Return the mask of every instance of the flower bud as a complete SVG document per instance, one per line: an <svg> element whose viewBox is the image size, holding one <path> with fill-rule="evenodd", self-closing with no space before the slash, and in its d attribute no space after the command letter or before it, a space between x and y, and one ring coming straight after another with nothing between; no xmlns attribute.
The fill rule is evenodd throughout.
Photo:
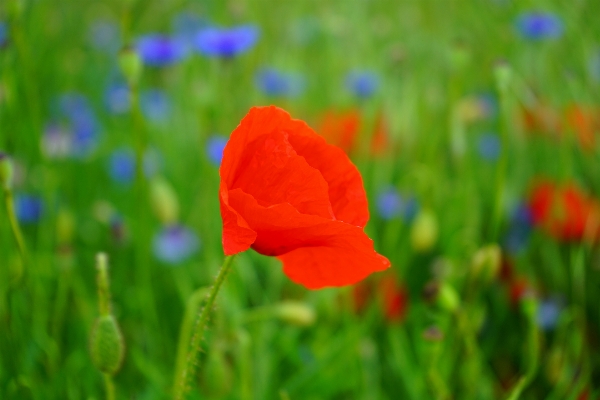
<svg viewBox="0 0 600 400"><path fill-rule="evenodd" d="M65 209L61 209L58 213L56 220L56 238L59 245L69 244L72 243L73 238L75 229L75 219L72 213Z"/></svg>
<svg viewBox="0 0 600 400"><path fill-rule="evenodd" d="M0 185L6 190L10 189L12 186L13 177L14 173L13 169L13 165L9 157L4 153L0 152Z"/></svg>
<svg viewBox="0 0 600 400"><path fill-rule="evenodd" d="M170 184L165 180L161 178L156 178L151 181L150 188L151 203L155 213L160 222L165 225L171 225L177 222L179 215L179 203L176 195Z"/></svg>
<svg viewBox="0 0 600 400"><path fill-rule="evenodd" d="M512 69L506 61L500 60L502 61L497 62L494 68L494 73L497 87L498 91L502 93L506 91L509 87L512 76Z"/></svg>
<svg viewBox="0 0 600 400"><path fill-rule="evenodd" d="M422 210L415 219L411 228L411 243L414 250L418 252L427 252L435 245L438 235L438 223L435 214L429 210Z"/></svg>
<svg viewBox="0 0 600 400"><path fill-rule="evenodd" d="M448 311L453 312L457 310L460 304L460 299L457 293L454 288L450 285L446 283L442 283L439 288L437 300L438 305L443 309Z"/></svg>
<svg viewBox="0 0 600 400"><path fill-rule="evenodd" d="M475 277L487 282L491 281L499 274L502 259L500 247L496 244L490 244L479 249L474 255L472 259L471 266L472 272Z"/></svg>
<svg viewBox="0 0 600 400"><path fill-rule="evenodd" d="M449 54L449 59L451 67L454 71L462 71L470 63L471 59L471 52L467 45L459 42L454 44L451 48Z"/></svg>
<svg viewBox="0 0 600 400"><path fill-rule="evenodd" d="M129 85L133 86L137 85L141 76L142 71L143 67L142 61L139 55L134 47L129 46L122 49L119 54L118 59L119 66L123 75L127 81Z"/></svg>
<svg viewBox="0 0 600 400"><path fill-rule="evenodd" d="M310 326L315 322L316 316L314 310L303 302L293 301L285 301L276 305L276 314L278 318L288 323L300 326Z"/></svg>
<svg viewBox="0 0 600 400"><path fill-rule="evenodd" d="M436 326L434 325L429 327L423 332L423 339L427 341L434 342L438 342L444 339L444 333Z"/></svg>
<svg viewBox="0 0 600 400"><path fill-rule="evenodd" d="M95 367L102 372L113 376L120 368L124 357L124 344L122 335L116 320L113 315L104 315L97 318L91 335L90 346L90 351L92 360Z"/></svg>

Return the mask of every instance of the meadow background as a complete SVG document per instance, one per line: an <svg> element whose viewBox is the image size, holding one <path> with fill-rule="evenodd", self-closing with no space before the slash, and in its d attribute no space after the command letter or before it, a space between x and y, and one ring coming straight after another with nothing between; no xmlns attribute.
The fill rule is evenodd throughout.
<svg viewBox="0 0 600 400"><path fill-rule="evenodd" d="M555 1L461 0L393 1L358 0L224 1L49 1L5 0L0 5L0 151L8 156L14 172L12 185L6 187L0 222L0 399L105 399L104 380L89 354L90 337L98 312L95 254L108 253L112 311L122 332L126 349L123 364L114 377L117 399L159 399L171 397L181 344L223 259L218 195L220 153L228 136L251 106L275 104L308 123L331 142L343 147L361 170L372 213L366 230L379 252L391 260L392 268L352 287L308 291L285 277L278 261L249 251L237 257L213 311L189 399L540 399L595 399L600 393L600 255L597 235L600 188L599 94L600 82L600 4L592 0ZM203 42L202 31L242 26L226 45ZM554 190L567 187L570 195L549 195L553 216L535 217L535 207ZM21 253L13 237L11 201L26 249ZM137 53L145 65L139 75L132 71Z"/></svg>

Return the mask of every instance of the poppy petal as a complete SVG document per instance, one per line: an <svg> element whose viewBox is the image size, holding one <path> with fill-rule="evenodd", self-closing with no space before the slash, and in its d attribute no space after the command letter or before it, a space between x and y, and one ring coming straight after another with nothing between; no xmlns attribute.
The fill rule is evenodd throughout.
<svg viewBox="0 0 600 400"><path fill-rule="evenodd" d="M274 106L252 108L233 132L224 151L220 172L221 179L231 188L234 180L250 163L254 155L248 150L248 146L262 136L271 134L275 132L285 132L289 134L287 139L298 155L303 156L309 166L319 171L329 187L329 200L336 219L357 226L364 227L369 218L368 205L362 179L358 170L342 150L332 145L328 145L324 139L313 131L304 121L292 119L287 112Z"/></svg>
<svg viewBox="0 0 600 400"><path fill-rule="evenodd" d="M294 281L312 289L328 286L340 286L355 283L373 272L384 270L389 267L389 261L374 251L372 240L368 238L361 228L340 221L332 220L313 215L301 214L290 204L284 203L264 208L251 196L238 188L229 192L229 203L257 233L256 240L251 247L261 254L278 256L284 263L284 272Z"/></svg>
<svg viewBox="0 0 600 400"><path fill-rule="evenodd" d="M287 133L278 131L260 137L247 146L247 152L253 155L244 169L236 178L230 189L243 188L244 192L252 196L261 205L266 207L282 203L288 203L301 213L321 216L328 219L335 219L329 199L328 186L318 170L310 166L303 157L299 156L289 143Z"/></svg>
<svg viewBox="0 0 600 400"><path fill-rule="evenodd" d="M220 194L220 207L223 223L223 230L222 241L225 255L233 255L248 249L256 239L257 233L249 227L248 223L229 205L228 192L224 183L221 183L219 194Z"/></svg>

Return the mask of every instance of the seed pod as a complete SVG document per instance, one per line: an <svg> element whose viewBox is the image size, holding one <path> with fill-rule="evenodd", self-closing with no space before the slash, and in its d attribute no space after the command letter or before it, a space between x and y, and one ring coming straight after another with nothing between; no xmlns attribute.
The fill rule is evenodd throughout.
<svg viewBox="0 0 600 400"><path fill-rule="evenodd" d="M471 264L472 272L474 276L486 282L490 282L498 275L502 260L500 247L496 244L490 244L479 249L474 255Z"/></svg>
<svg viewBox="0 0 600 400"><path fill-rule="evenodd" d="M116 320L113 315L105 315L97 318L92 331L90 343L90 351L92 360L95 367L102 372L113 376L120 368L124 357L124 343L122 334Z"/></svg>

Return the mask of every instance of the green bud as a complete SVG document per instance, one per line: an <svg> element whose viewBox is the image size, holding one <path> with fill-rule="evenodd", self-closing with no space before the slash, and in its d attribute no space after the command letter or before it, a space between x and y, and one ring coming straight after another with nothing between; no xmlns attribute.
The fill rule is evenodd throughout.
<svg viewBox="0 0 600 400"><path fill-rule="evenodd" d="M92 360L95 367L102 372L113 376L120 368L124 357L124 343L122 334L116 320L113 315L104 315L97 318L92 331L90 343L90 351Z"/></svg>
<svg viewBox="0 0 600 400"><path fill-rule="evenodd" d="M5 190L11 189L12 185L14 173L13 165L9 157L4 153L0 151L0 183Z"/></svg>
<svg viewBox="0 0 600 400"><path fill-rule="evenodd" d="M127 81L129 85L133 86L137 85L142 74L143 66L141 59L139 55L134 47L129 46L122 49L119 54L118 59L119 66L123 75Z"/></svg>
<svg viewBox="0 0 600 400"><path fill-rule="evenodd" d="M494 72L496 83L497 88L499 92L506 92L510 84L512 77L512 70L508 63L504 61L500 61L496 63L494 68Z"/></svg>
<svg viewBox="0 0 600 400"><path fill-rule="evenodd" d="M56 221L56 239L59 244L67 244L72 243L73 238L75 229L75 219L72 213L65 209L61 209L58 213Z"/></svg>
<svg viewBox="0 0 600 400"><path fill-rule="evenodd" d="M474 255L471 264L472 272L474 276L486 282L490 282L498 275L501 265L501 248L496 244L490 244L479 249Z"/></svg>
<svg viewBox="0 0 600 400"><path fill-rule="evenodd" d="M450 62L452 69L456 71L460 71L464 69L470 63L471 59L471 52L469 48L463 43L455 43L450 50Z"/></svg>
<svg viewBox="0 0 600 400"><path fill-rule="evenodd" d="M211 348L204 366L202 367L201 382L201 387L206 394L213 398L221 398L225 397L231 392L233 381L233 372L230 364L226 358L221 345L217 344Z"/></svg>
<svg viewBox="0 0 600 400"><path fill-rule="evenodd" d="M316 317L314 309L302 302L294 301L284 301L275 306L276 314L278 318L288 323L300 326L309 326L314 324Z"/></svg>
<svg viewBox="0 0 600 400"><path fill-rule="evenodd" d="M179 205L177 197L171 185L165 180L161 178L156 178L151 181L150 186L150 190L151 204L157 217L162 224L169 225L177 222L179 215Z"/></svg>
<svg viewBox="0 0 600 400"><path fill-rule="evenodd" d="M411 243L414 250L418 252L428 252L435 244L438 237L438 223L435 214L429 210L422 210L415 219L411 228Z"/></svg>
<svg viewBox="0 0 600 400"><path fill-rule="evenodd" d="M453 312L457 310L460 304L460 299L457 293L454 288L450 285L446 283L442 283L439 288L437 300L440 307L448 311Z"/></svg>

